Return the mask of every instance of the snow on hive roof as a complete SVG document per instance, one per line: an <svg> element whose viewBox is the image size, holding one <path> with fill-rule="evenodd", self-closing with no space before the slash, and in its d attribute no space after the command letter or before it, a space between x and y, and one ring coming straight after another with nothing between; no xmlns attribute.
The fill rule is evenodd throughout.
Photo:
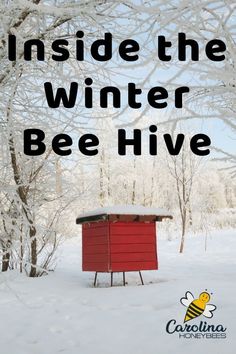
<svg viewBox="0 0 236 354"><path fill-rule="evenodd" d="M155 220L160 221L164 218L173 218L167 210L160 208L146 207L138 205L119 205L115 206L111 206L99 208L95 210L88 212L78 216L75 223L81 223L90 221L103 220L108 220L110 215L117 216L126 216L124 215L138 217L138 216L145 217L142 219L146 219L145 216L147 217L150 216L155 217ZM132 221L132 219L128 220L126 217L126 221ZM117 217L117 220L120 219L119 217Z"/></svg>

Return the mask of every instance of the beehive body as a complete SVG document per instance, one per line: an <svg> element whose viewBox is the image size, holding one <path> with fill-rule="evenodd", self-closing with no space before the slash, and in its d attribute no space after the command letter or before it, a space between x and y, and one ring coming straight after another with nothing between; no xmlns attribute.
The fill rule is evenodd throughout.
<svg viewBox="0 0 236 354"><path fill-rule="evenodd" d="M83 224L82 229L82 268L84 271L107 272L120 272L146 270L153 270L158 268L156 245L156 229L155 222L114 222L106 220L108 221L102 221Z"/></svg>

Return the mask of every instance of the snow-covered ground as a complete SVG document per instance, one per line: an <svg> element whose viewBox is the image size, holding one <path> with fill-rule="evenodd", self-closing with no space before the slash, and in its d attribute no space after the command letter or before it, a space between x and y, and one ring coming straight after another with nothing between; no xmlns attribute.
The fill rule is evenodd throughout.
<svg viewBox="0 0 236 354"><path fill-rule="evenodd" d="M197 353L234 354L236 346L236 300L235 296L236 290L236 231L214 232L209 238L207 252L204 251L204 237L199 236L189 238L186 242L185 253L181 255L177 253L178 245L177 240L171 241L160 240L158 244L159 262L160 270L142 273L146 285L142 287L137 273L130 273L126 275L127 287L119 286L109 287L109 274L99 275L99 288L92 288L93 274L81 272L81 247L79 238L66 241L61 247L58 266L56 271L45 277L33 279L22 276L13 271L0 275L0 354L55 354L59 353L72 354L153 354ZM168 321L173 318L182 325L186 309L180 303L180 299L188 289L196 296L205 289L213 293L211 301L217 308L212 319L200 318L211 324L221 324L227 328L227 339L188 339L178 338L178 334L167 334L165 328ZM122 274L114 274L114 280L117 285L122 285ZM201 319L194 319L191 324L198 324Z"/></svg>

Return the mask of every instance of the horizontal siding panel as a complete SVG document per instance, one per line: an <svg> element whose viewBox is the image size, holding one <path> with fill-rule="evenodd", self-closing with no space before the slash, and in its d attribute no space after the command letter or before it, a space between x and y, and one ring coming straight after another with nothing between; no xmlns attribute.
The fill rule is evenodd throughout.
<svg viewBox="0 0 236 354"><path fill-rule="evenodd" d="M156 252L156 249L155 244L152 243L148 244L141 244L137 243L133 244L127 243L125 244L111 244L111 253L126 253L145 252Z"/></svg>
<svg viewBox="0 0 236 354"><path fill-rule="evenodd" d="M104 236L94 237L87 237L83 235L82 239L83 247L86 247L88 245L103 245L101 244L107 245L108 243L108 235Z"/></svg>
<svg viewBox="0 0 236 354"><path fill-rule="evenodd" d="M86 223L82 225L83 230L89 229L96 228L108 227L109 223L110 222L104 221L100 221L102 222L96 222Z"/></svg>
<svg viewBox="0 0 236 354"><path fill-rule="evenodd" d="M155 244L155 236L153 235L128 235L130 236L122 235L112 235L114 234L110 235L110 243L113 244L151 244Z"/></svg>
<svg viewBox="0 0 236 354"><path fill-rule="evenodd" d="M143 252L141 253L116 253L111 255L111 263L116 262L135 262L133 261L140 262L147 261L151 262L156 260L156 256L155 252Z"/></svg>
<svg viewBox="0 0 236 354"><path fill-rule="evenodd" d="M124 235L128 237L131 236L135 235L138 236L146 235L148 236L153 235L153 231L151 230L146 230L142 232L142 230L137 230L135 233L134 230L127 230L121 229L119 230L114 230L112 231L112 235Z"/></svg>
<svg viewBox="0 0 236 354"><path fill-rule="evenodd" d="M109 270L108 268L108 264L106 263L90 263L84 262L82 266L82 270L84 271L103 272L108 272Z"/></svg>
<svg viewBox="0 0 236 354"><path fill-rule="evenodd" d="M89 255L83 256L83 261L87 263L93 262L94 263L108 263L109 261L109 259L108 254L92 254L94 255Z"/></svg>
<svg viewBox="0 0 236 354"><path fill-rule="evenodd" d="M105 228L91 229L89 229L84 231L83 234L86 237L97 237L105 235L109 234L108 233L108 228L106 227L107 228L103 227Z"/></svg>
<svg viewBox="0 0 236 354"><path fill-rule="evenodd" d="M150 228L155 226L155 223L153 222L148 223L144 222L113 222L115 223L110 223L111 227L115 227L113 228L120 227L129 228L136 227L140 227L138 228L144 227L148 228L148 227Z"/></svg>
<svg viewBox="0 0 236 354"><path fill-rule="evenodd" d="M156 260L151 262L112 262L111 267L111 271L116 272L134 271L147 270L154 270L158 269Z"/></svg>
<svg viewBox="0 0 236 354"><path fill-rule="evenodd" d="M114 235L128 235L126 236L133 235L150 235L155 234L155 229L153 224L143 224L137 225L133 224L129 225L127 224L123 225L119 224L111 224L111 234Z"/></svg>
<svg viewBox="0 0 236 354"><path fill-rule="evenodd" d="M83 253L84 255L93 254L108 254L109 248L108 249L108 244L87 244L83 249Z"/></svg>
<svg viewBox="0 0 236 354"><path fill-rule="evenodd" d="M118 230L124 229L125 230L130 231L134 230L136 231L140 230L142 233L145 230L154 230L154 225L150 224L135 224L133 223L129 225L130 224L126 224L114 223L115 224L111 224L111 226L110 226L113 231Z"/></svg>

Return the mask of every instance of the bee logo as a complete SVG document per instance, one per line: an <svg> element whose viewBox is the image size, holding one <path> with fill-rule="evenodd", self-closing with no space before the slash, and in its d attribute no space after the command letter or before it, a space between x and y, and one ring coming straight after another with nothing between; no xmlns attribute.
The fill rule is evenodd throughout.
<svg viewBox="0 0 236 354"><path fill-rule="evenodd" d="M210 294L206 291L205 291L200 294L198 299L194 299L194 297L192 293L188 291L183 298L180 299L181 304L188 308L187 309L184 320L184 323L202 315L208 318L212 318L213 316L213 312L216 308L216 306L212 304L207 304L210 300Z"/></svg>

